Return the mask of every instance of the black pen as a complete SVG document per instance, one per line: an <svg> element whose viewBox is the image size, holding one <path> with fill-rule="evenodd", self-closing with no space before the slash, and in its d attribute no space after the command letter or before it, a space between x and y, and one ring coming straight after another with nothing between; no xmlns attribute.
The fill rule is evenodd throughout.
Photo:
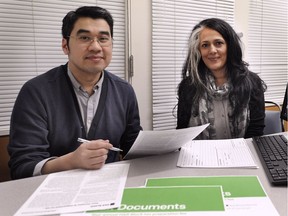
<svg viewBox="0 0 288 216"><path fill-rule="evenodd" d="M86 142L90 142L90 141L82 138L78 138L77 141L82 143ZM115 151L124 151L120 149L115 147L111 147L110 150Z"/></svg>

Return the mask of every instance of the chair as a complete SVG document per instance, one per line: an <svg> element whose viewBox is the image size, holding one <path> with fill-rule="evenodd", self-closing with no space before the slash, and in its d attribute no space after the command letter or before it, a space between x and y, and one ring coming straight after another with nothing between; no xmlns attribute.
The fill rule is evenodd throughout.
<svg viewBox="0 0 288 216"><path fill-rule="evenodd" d="M7 146L9 141L9 137L7 136L0 136L0 182L2 182L6 181L11 180L9 166L8 168L9 155L7 151Z"/></svg>
<svg viewBox="0 0 288 216"><path fill-rule="evenodd" d="M284 131L284 126L282 120L280 116L281 112L281 106L278 104L274 102L270 101L265 101L265 104L271 104L277 108L277 110L265 110L265 122L264 135L272 134L275 133L279 133Z"/></svg>

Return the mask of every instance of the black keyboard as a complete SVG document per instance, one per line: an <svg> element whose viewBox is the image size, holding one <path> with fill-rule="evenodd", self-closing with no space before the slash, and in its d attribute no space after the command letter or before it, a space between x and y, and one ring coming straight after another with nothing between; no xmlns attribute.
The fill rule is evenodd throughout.
<svg viewBox="0 0 288 216"><path fill-rule="evenodd" d="M255 146L258 155L264 168L266 174L271 184L276 185L287 185L287 140L285 136L276 134L278 135L263 136L259 137L253 137L253 142Z"/></svg>

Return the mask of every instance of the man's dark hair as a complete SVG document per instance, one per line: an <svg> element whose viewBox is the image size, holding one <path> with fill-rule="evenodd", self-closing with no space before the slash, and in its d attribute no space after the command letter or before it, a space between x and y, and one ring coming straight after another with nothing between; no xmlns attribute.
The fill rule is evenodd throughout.
<svg viewBox="0 0 288 216"><path fill-rule="evenodd" d="M63 18L62 23L62 37L68 40L76 22L79 18L86 17L94 19L104 19L108 24L110 28L111 36L113 39L113 18L111 14L105 9L97 6L84 6L79 8L75 11L71 11L67 13L67 15Z"/></svg>

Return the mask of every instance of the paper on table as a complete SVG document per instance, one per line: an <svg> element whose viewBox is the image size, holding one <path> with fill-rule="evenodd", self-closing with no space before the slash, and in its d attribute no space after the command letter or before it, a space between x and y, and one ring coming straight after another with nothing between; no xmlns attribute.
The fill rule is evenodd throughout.
<svg viewBox="0 0 288 216"><path fill-rule="evenodd" d="M146 183L146 187L173 186L208 186L219 185L223 187L223 191L225 208L225 215L238 216L256 216L260 215L279 216L277 211L270 199L267 195L260 181L257 176L241 176L211 176L179 177L157 178L153 178L147 179Z"/></svg>
<svg viewBox="0 0 288 216"><path fill-rule="evenodd" d="M178 159L177 166L182 167L201 167L212 168L235 167L239 167L258 168L253 158L249 148L246 142L243 138L236 138L238 139L214 140L195 140L188 143L182 147Z"/></svg>
<svg viewBox="0 0 288 216"><path fill-rule="evenodd" d="M204 125L195 127L191 127L183 129L174 130L158 131L140 131L134 143L124 159L131 159L139 157L149 156L154 155L163 154L175 151L182 147L183 145L192 140L202 132L209 124Z"/></svg>
<svg viewBox="0 0 288 216"><path fill-rule="evenodd" d="M176 177L150 178L146 180L146 187L132 188L125 188L123 195L122 203L120 208L111 210L95 211L91 211L81 214L66 214L62 216L141 216L188 216L192 215L197 216L202 215L221 216L256 216L260 215L279 216L279 215L273 204L265 192L257 176L196 176L194 177Z"/></svg>
<svg viewBox="0 0 288 216"><path fill-rule="evenodd" d="M95 210L116 208L120 206L125 185L129 168L129 164L107 164L102 169L90 171L84 170L74 170L55 173L49 175L17 212L14 216L25 215L30 215L28 216L39 215L56 214L78 212L90 210Z"/></svg>
<svg viewBox="0 0 288 216"><path fill-rule="evenodd" d="M209 186L206 185L202 186L171 186L167 187L163 186L157 187L147 187L125 188L121 205L121 207L116 209L110 210L90 211L85 214L66 214L60 216L161 216L184 216L193 215L197 216L202 215L218 215L225 215L224 197L223 194L222 186L217 185Z"/></svg>

